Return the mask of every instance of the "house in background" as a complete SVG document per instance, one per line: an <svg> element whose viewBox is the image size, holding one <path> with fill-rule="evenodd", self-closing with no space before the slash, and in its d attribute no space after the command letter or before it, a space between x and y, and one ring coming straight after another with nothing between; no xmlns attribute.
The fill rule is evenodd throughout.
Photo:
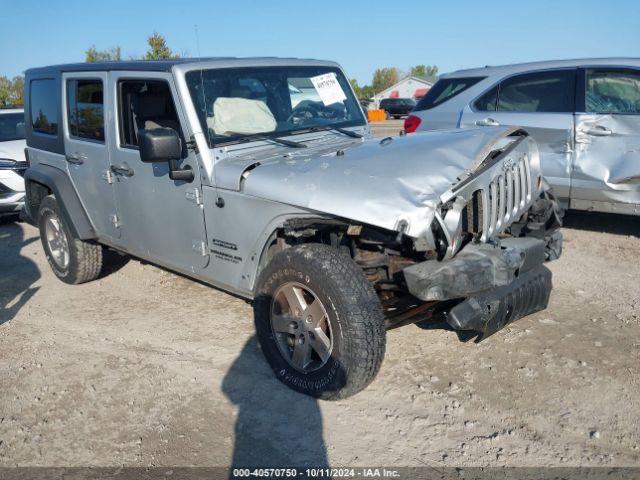
<svg viewBox="0 0 640 480"><path fill-rule="evenodd" d="M409 76L404 78L394 85L373 96L373 103L377 109L378 108L381 100L385 98L411 98L417 101L429 91L433 84L430 82L414 76Z"/></svg>

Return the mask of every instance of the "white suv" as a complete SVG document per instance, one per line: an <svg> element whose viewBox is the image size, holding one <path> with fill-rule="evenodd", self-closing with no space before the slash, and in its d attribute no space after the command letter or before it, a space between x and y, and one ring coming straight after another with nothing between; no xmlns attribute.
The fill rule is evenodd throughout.
<svg viewBox="0 0 640 480"><path fill-rule="evenodd" d="M23 175L27 167L24 150L26 146L25 135L24 113L22 109L0 109L0 216L17 214L23 209L25 192Z"/></svg>

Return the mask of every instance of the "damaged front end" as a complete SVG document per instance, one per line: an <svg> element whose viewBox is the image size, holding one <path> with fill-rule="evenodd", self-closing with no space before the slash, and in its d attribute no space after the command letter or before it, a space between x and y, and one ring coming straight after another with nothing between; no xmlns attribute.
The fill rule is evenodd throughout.
<svg viewBox="0 0 640 480"><path fill-rule="evenodd" d="M543 178L536 143L525 131L517 128L488 128L430 132L381 142L370 141L346 150L340 155L327 153L291 158L268 161L251 171L242 186L247 194L299 206L317 214L287 220L268 249L275 252L302 243L323 243L343 251L359 265L376 290L387 316L387 328L393 328L443 314L454 329L476 331L484 338L511 321L547 307L552 276L543 264L560 256L562 247L560 228L562 212Z"/></svg>
<svg viewBox="0 0 640 480"><path fill-rule="evenodd" d="M473 331L479 333L478 340L493 334L510 322L546 308L552 286L551 273L543 264L560 256L562 249L562 237L560 231L562 212L541 174L537 148L534 141L522 130L505 135L505 141L498 143L467 177L441 196L441 204L432 227L433 243L439 259L419 262L402 269L408 292L424 302L450 302L451 307L441 312L450 326L456 330Z"/></svg>

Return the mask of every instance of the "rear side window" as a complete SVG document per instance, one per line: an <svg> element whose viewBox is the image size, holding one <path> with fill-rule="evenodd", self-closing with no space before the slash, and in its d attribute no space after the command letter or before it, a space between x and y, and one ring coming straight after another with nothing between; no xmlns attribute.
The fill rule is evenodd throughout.
<svg viewBox="0 0 640 480"><path fill-rule="evenodd" d="M104 118L103 95L103 84L101 80L87 79L80 80L69 80L67 83L67 109L69 132L71 136L100 142L104 142Z"/></svg>
<svg viewBox="0 0 640 480"><path fill-rule="evenodd" d="M465 77L463 78L449 78L438 80L421 100L417 104L414 110L418 111L431 109L453 98L484 79L486 77Z"/></svg>
<svg viewBox="0 0 640 480"><path fill-rule="evenodd" d="M497 107L498 95L498 86L496 85L491 89L481 96L474 104L475 108L480 111L495 111Z"/></svg>
<svg viewBox="0 0 640 480"><path fill-rule="evenodd" d="M31 81L30 88L30 112L33 131L38 133L56 136L58 132L58 118L59 112L58 97L56 87L56 83L54 79L39 79Z"/></svg>
<svg viewBox="0 0 640 480"><path fill-rule="evenodd" d="M590 113L619 113L636 114L640 113L640 72L634 70L606 69L587 69L586 74L586 111Z"/></svg>
<svg viewBox="0 0 640 480"><path fill-rule="evenodd" d="M517 112L574 112L574 102L575 70L569 70L557 71L532 73L515 76L505 80L500 85L498 99L498 111Z"/></svg>

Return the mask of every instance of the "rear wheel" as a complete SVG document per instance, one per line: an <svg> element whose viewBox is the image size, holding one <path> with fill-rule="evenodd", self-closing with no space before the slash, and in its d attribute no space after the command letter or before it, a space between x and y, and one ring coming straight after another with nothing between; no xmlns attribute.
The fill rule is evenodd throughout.
<svg viewBox="0 0 640 480"><path fill-rule="evenodd" d="M80 284L97 278L102 268L102 246L75 238L64 221L57 202L53 195L49 195L42 200L39 211L38 222L41 240L46 257L53 271L59 279L70 284Z"/></svg>
<svg viewBox="0 0 640 480"><path fill-rule="evenodd" d="M261 274L254 309L257 334L267 360L280 380L291 388L311 396L330 400L348 397L365 388L375 378L385 353L385 333L382 309L375 291L360 269L347 255L324 245L310 244L290 248L278 253Z"/></svg>

